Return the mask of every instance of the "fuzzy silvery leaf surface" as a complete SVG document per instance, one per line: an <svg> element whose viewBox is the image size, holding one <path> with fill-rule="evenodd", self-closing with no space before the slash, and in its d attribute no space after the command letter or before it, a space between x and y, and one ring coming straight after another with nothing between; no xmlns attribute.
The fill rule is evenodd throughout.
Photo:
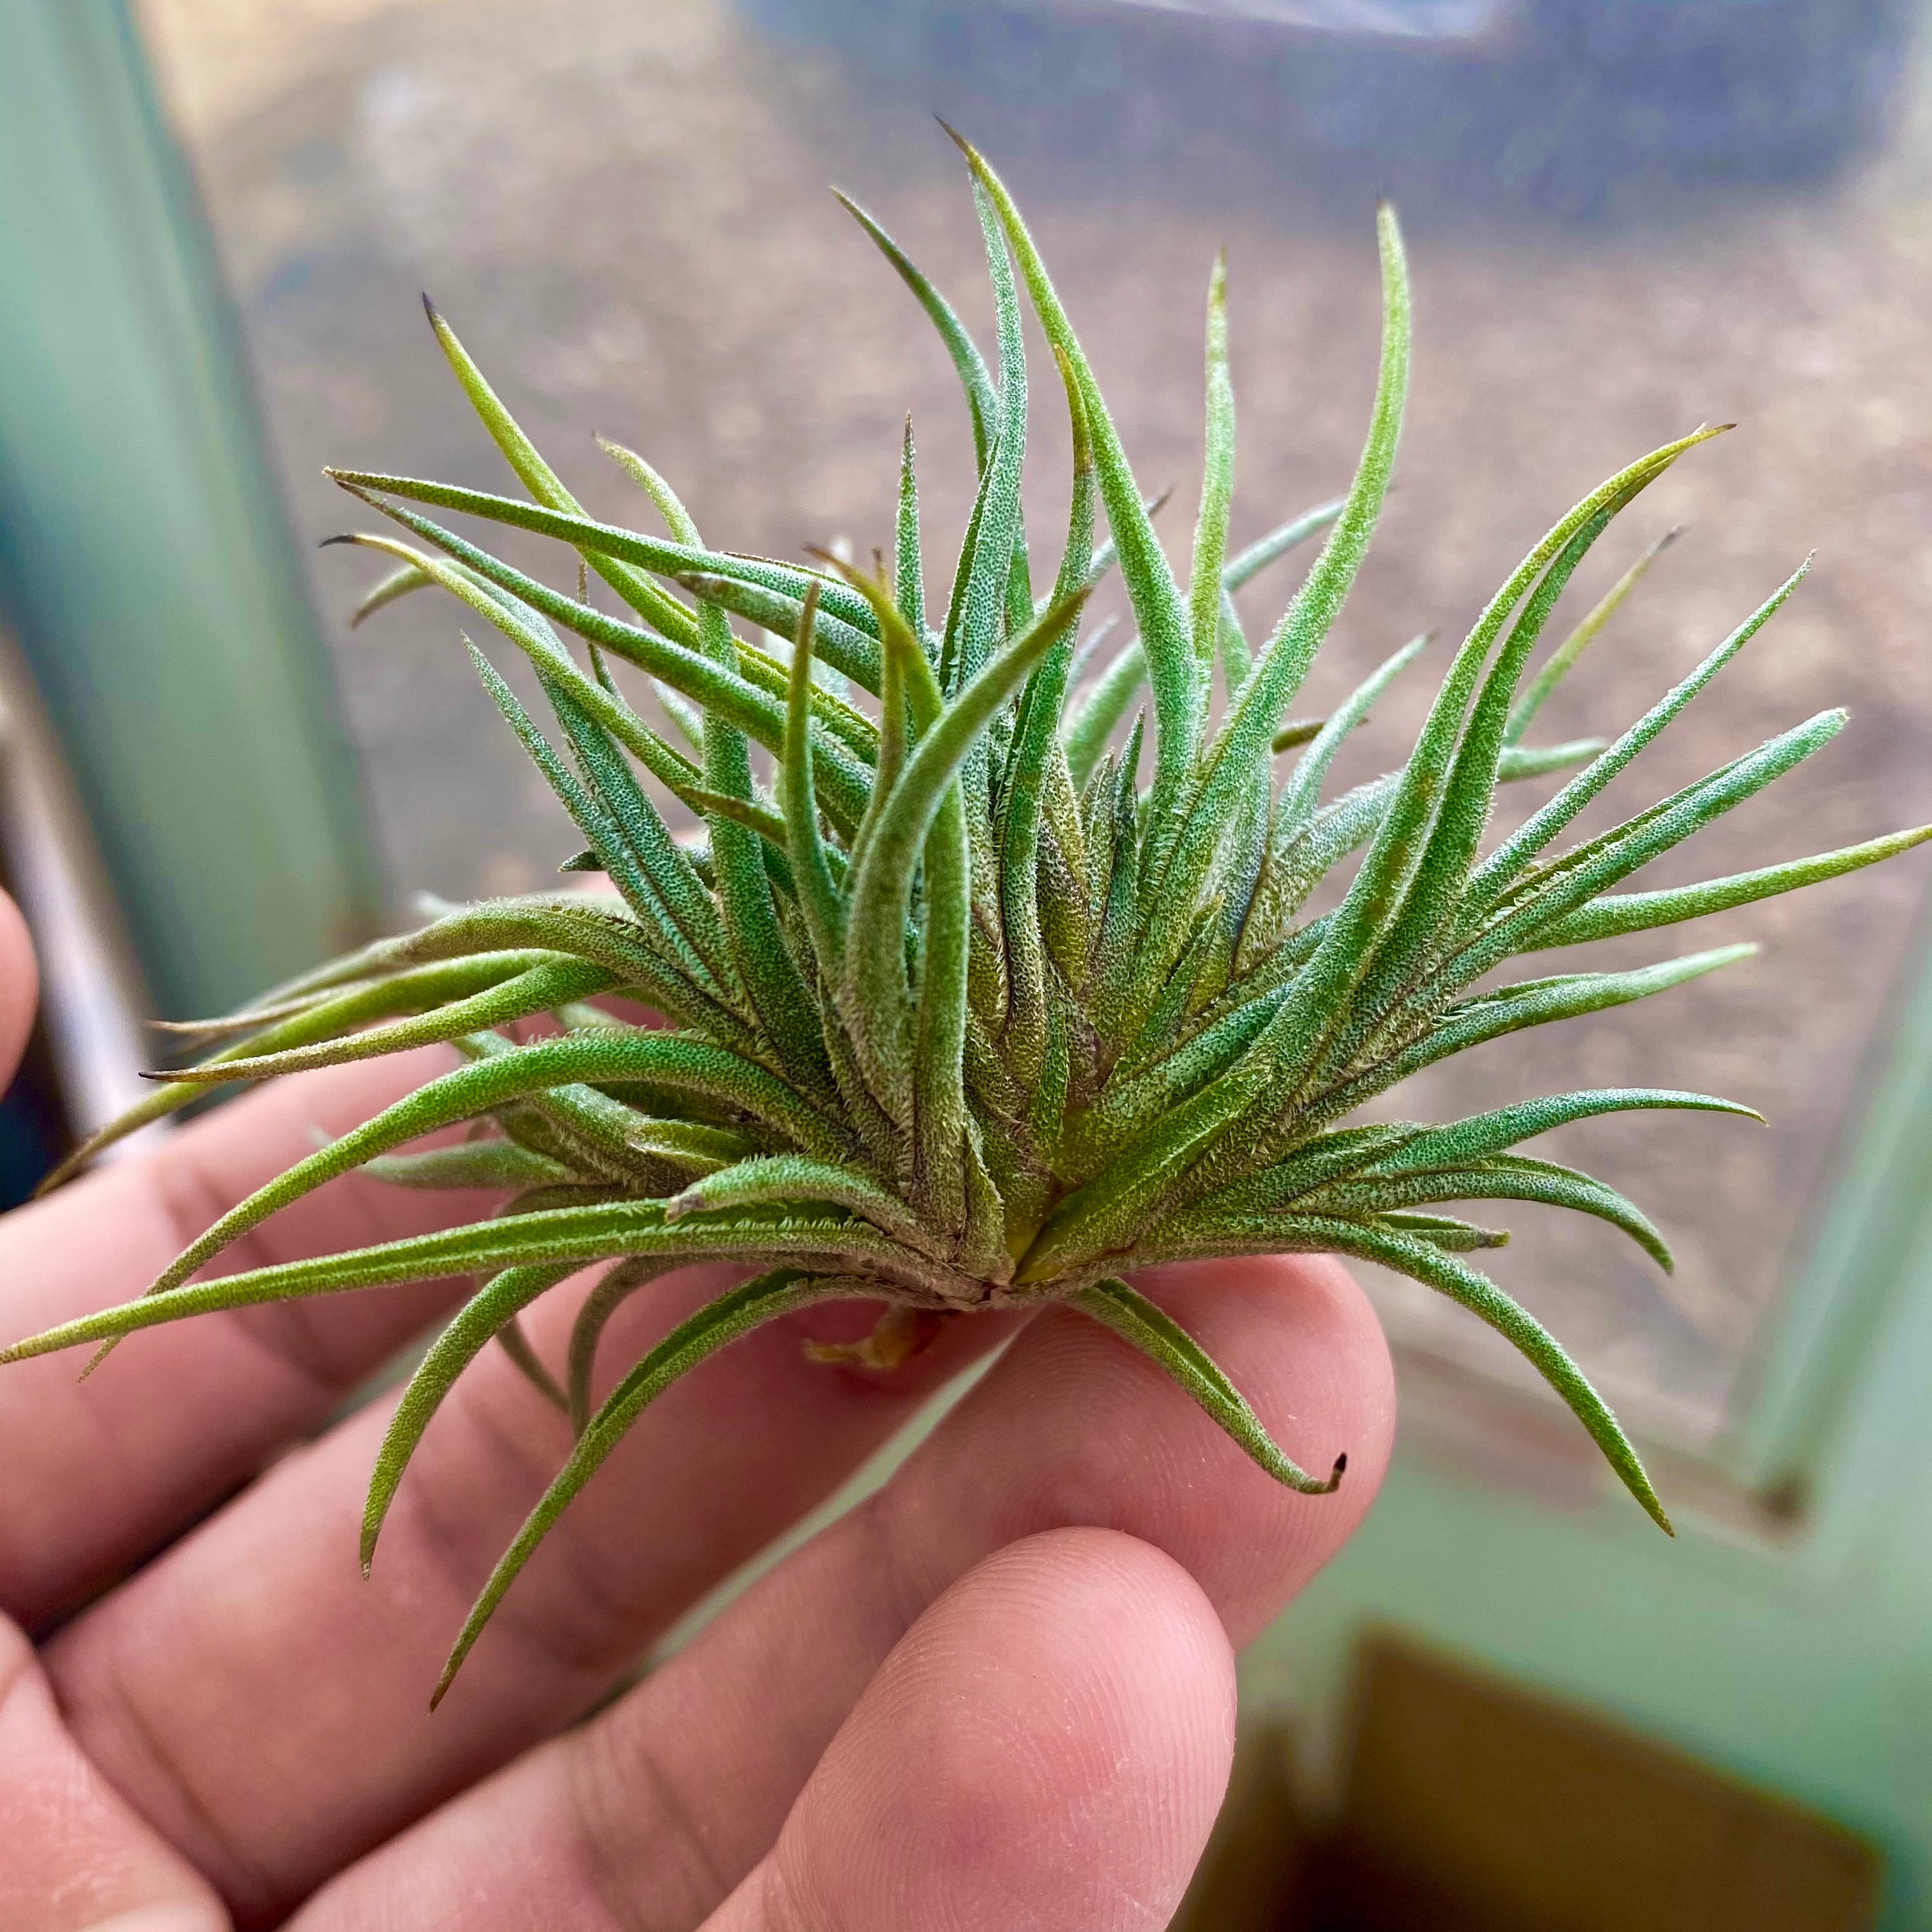
<svg viewBox="0 0 1932 1932"><path fill-rule="evenodd" d="M888 1369L974 1312L1067 1303L1154 1360L1274 1479L1308 1493L1333 1490L1346 1460L1309 1473L1285 1456L1216 1362L1126 1277L1154 1262L1262 1252L1333 1252L1392 1268L1448 1295L1509 1339L1570 1406L1640 1505L1670 1525L1617 1420L1550 1334L1467 1258L1507 1237L1444 1210L1452 1203L1520 1201L1594 1215L1670 1266L1663 1238L1636 1205L1586 1173L1520 1149L1566 1123L1624 1110L1749 1108L1666 1087L1550 1094L1445 1124L1353 1118L1411 1073L1502 1034L1646 998L1748 955L1736 944L1630 970L1496 978L1517 956L1672 926L1856 869L1932 836L1924 827L1689 886L1622 892L1632 875L1832 741L1844 714L1811 717L1602 834L1565 843L1574 823L1794 593L1803 565L1646 714L1614 739L1528 745L1535 715L1662 548L1654 543L1580 621L1552 629L1570 578L1622 512L1715 429L1700 428L1634 461L1568 511L1527 554L1455 650L1406 764L1338 795L1327 782L1337 748L1424 646L1398 650L1325 719L1290 715L1366 552L1394 468L1410 363L1410 287L1394 214L1378 216L1383 323L1375 404L1348 492L1230 554L1235 432L1223 264L1209 280L1204 483L1184 572L1170 557L1048 271L999 178L966 147L998 316L990 364L946 300L865 210L846 204L933 325L962 381L978 468L976 501L957 548L928 541L908 424L890 559L782 562L713 548L643 457L604 445L646 500L644 532L594 520L529 442L440 316L429 318L456 378L527 494L518 498L391 475L334 472L394 533L346 538L393 560L357 620L413 591L440 589L464 607L476 672L586 842L566 866L605 885L471 904L316 970L199 1031L211 1048L68 1163L216 1087L447 1042L463 1060L224 1214L136 1300L14 1345L15 1360L220 1308L469 1273L477 1286L415 1371L380 1454L364 1526L365 1566L417 1442L464 1368L496 1341L572 1416L576 1447L484 1588L452 1654L445 1686L534 1546L647 1404L710 1354L764 1322L835 1299L880 1304L870 1339L818 1353ZM402 1185L477 1190L478 1218L446 1232L199 1281L203 1268L278 1208L357 1168ZM1048 343L1074 449L1063 544L1050 572L1026 545L1022 502L1030 404L1022 304ZM700 1260L732 1263L748 1278L676 1327L594 1401L600 1338L615 1309L668 1271ZM535 1298L598 1264L562 1364L537 1361L517 1323ZM1265 637L1244 632L1233 593L1298 545L1316 549L1307 574ZM526 574L442 518L556 539L568 590ZM1498 784L1562 776L1562 784L1507 837L1487 836ZM526 658L552 715L530 716L489 652ZM1089 596L1117 572L1132 623L1086 626ZM612 664L649 679L673 736L635 710ZM656 795L702 822L701 844L676 836ZM593 574L627 615L592 604Z"/></svg>

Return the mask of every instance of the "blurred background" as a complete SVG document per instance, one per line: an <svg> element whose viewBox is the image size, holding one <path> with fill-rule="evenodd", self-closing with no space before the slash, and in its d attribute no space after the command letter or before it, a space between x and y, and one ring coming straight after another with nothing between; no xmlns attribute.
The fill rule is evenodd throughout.
<svg viewBox="0 0 1932 1932"><path fill-rule="evenodd" d="M593 512L635 514L591 434L634 443L675 482L711 540L736 550L887 544L902 412L917 422L930 529L957 531L971 500L971 448L952 374L904 292L824 189L834 181L868 204L988 337L981 243L942 112L996 160L1032 219L1148 488L1175 487L1168 537L1184 547L1199 471L1202 298L1216 247L1227 244L1240 439L1237 542L1346 484L1374 379L1376 197L1399 203L1416 276L1419 354L1399 487L1367 568L1300 709L1318 710L1410 634L1460 632L1531 542L1600 476L1701 421L1739 424L1647 494L1578 581L1579 610L1665 529L1688 527L1544 716L1549 740L1620 728L1816 548L1801 595L1609 801L1627 812L1828 704L1854 713L1838 744L1645 883L1711 875L1932 818L1932 458L1924 398L1932 333L1932 102L1920 0L650 0L14 1L1 26L0 542L10 860L47 946L68 946L36 1075L0 1108L0 1148L16 1191L62 1134L112 1105L140 1017L220 1006L436 894L532 890L577 842L468 671L451 609L416 598L347 628L372 569L317 541L357 521L325 462L503 485L421 319L425 287ZM1932 1919L1932 1681L1927 1172L1932 1112L1923 864L1911 858L1698 928L1688 946L1757 939L1757 959L1638 1007L1496 1046L1400 1098L1418 1116L1583 1084L1672 1083L1756 1106L1771 1126L1660 1115L1568 1129L1561 1148L1651 1210L1680 1257L1668 1280L1598 1225L1523 1214L1495 1274L1555 1329L1641 1434L1690 1520L1678 1547L1653 1550L1495 1338L1406 1284L1376 1283L1404 1373L1403 1460L1367 1535L1250 1660L1253 1720L1336 1810L1379 1682L1345 1661L1382 1625L1635 1725L1839 1820L1877 1846L1834 1925ZM1420 673L1354 745L1346 781L1397 761L1428 694ZM1037 515L1051 547L1065 432L1040 409ZM1265 624L1293 589L1292 561L1246 596Z"/></svg>

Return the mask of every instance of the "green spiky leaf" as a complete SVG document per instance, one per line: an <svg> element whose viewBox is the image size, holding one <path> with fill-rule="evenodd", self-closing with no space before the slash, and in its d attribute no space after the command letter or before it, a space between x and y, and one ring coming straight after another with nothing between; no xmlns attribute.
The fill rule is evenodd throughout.
<svg viewBox="0 0 1932 1932"><path fill-rule="evenodd" d="M1508 1237L1442 1210L1484 1200L1559 1207L1601 1220L1670 1266L1660 1232L1615 1189L1519 1144L1576 1120L1639 1108L1750 1109L1664 1088L1558 1094L1443 1125L1352 1123L1354 1111L1430 1064L1496 1037L1660 994L1753 952L1736 944L1639 968L1488 982L1512 958L1709 916L1885 860L1932 836L1924 827L1697 884L1622 893L1624 880L1828 745L1845 719L1822 712L1606 830L1562 847L1568 830L1796 591L1802 567L1638 722L1616 737L1528 746L1525 731L1672 538L1653 542L1580 620L1559 616L1586 553L1620 546L1641 493L1715 430L1677 437L1588 492L1531 548L1450 658L1416 742L1396 769L1330 796L1332 760L1423 641L1389 656L1324 719L1288 716L1362 566L1392 478L1409 375L1412 294L1394 213L1377 218L1383 322L1368 431L1351 488L1230 556L1234 434L1224 263L1210 277L1204 483L1184 575L1165 554L1096 373L1014 201L982 156L965 148L992 285L997 354L990 365L948 301L869 215L847 203L934 325L964 394L974 437L973 503L944 608L928 608L938 537L923 524L910 422L900 448L890 562L790 562L713 549L644 457L606 442L664 534L594 519L532 443L441 315L430 320L460 386L527 496L358 470L337 480L405 533L353 537L393 565L356 612L360 624L405 595L441 590L532 668L550 716L536 718L472 645L484 686L578 830L559 857L608 886L459 907L176 1035L203 1048L62 1170L214 1088L446 1042L464 1061L298 1163L224 1214L137 1299L16 1343L0 1360L118 1338L196 1312L470 1272L480 1281L410 1382L377 1460L364 1557L436 1406L493 1339L573 1420L576 1448L482 1594L450 1662L452 1672L536 1544L650 1401L720 1346L788 1312L839 1297L886 1305L872 1342L819 1354L886 1366L952 1319L1066 1302L1147 1357L1274 1480L1308 1495L1335 1486L1294 1466L1200 1345L1121 1276L1157 1261L1329 1250L1396 1270L1462 1304L1520 1348L1579 1418L1642 1507L1669 1526L1624 1430L1551 1336L1464 1258ZM400 1185L478 1190L476 1219L442 1232L207 1279L202 1270L272 1214L357 1168ZM1045 334L1065 394L1075 460L1053 584L1036 594L1027 545L1025 302ZM592 1375L614 1312L671 1268L724 1261L754 1276L678 1326L593 1404ZM517 1325L531 1303L589 1265L602 1264L555 1375ZM1252 646L1234 598L1298 543L1324 538L1312 568ZM435 520L446 512L556 542L568 591ZM1133 628L1092 677L1106 625L1078 639L1088 595L1118 569ZM1499 784L1572 773L1514 832L1484 848ZM685 748L646 722L625 680L647 680ZM652 1007L674 1030L635 1023L607 998ZM630 614L591 605L594 571Z"/></svg>

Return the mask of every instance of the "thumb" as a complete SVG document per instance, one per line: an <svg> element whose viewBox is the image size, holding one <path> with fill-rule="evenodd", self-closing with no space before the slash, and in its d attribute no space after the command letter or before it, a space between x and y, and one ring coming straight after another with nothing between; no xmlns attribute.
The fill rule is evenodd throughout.
<svg viewBox="0 0 1932 1932"><path fill-rule="evenodd" d="M0 892L0 1088L12 1081L32 1027L38 1001L38 982L32 942L24 919L11 898Z"/></svg>

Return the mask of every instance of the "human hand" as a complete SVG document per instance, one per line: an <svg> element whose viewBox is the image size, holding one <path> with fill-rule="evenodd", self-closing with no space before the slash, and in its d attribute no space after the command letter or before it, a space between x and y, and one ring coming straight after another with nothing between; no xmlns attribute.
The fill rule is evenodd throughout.
<svg viewBox="0 0 1932 1932"><path fill-rule="evenodd" d="M496 1351L460 1380L416 1456L368 1582L356 1562L364 1489L392 1397L330 1424L347 1393L458 1297L454 1282L223 1312L139 1335L85 1383L71 1356L0 1369L0 1924L9 1932L216 1932L290 1924L303 1932L599 1932L602 1930L1116 1932L1168 1923L1221 1798L1233 1742L1233 1656L1342 1544L1373 1498L1394 1430L1393 1383L1379 1327L1341 1266L1322 1258L1199 1263L1142 1280L1228 1370L1287 1452L1313 1468L1347 1450L1349 1476L1336 1496L1304 1498L1276 1488L1154 1367L1091 1322L1054 1312L1038 1317L880 1493L790 1556L663 1666L590 1717L640 1653L734 1570L830 1493L940 1384L1012 1329L982 1316L890 1376L807 1362L800 1342L833 1331L830 1311L754 1334L656 1403L536 1555L434 1716L427 1697L476 1590L568 1448L565 1421ZM233 1200L434 1070L438 1050L270 1086L0 1223L0 1334L11 1338L130 1297ZM416 1232L458 1217L458 1202L351 1177L284 1212L224 1258L236 1268ZM690 1270L633 1298L608 1334L606 1360L628 1362L718 1286L715 1271ZM16 913L0 900L0 1070L16 1063L34 1006L32 953ZM538 1352L555 1358L574 1310L560 1290L528 1318Z"/></svg>

